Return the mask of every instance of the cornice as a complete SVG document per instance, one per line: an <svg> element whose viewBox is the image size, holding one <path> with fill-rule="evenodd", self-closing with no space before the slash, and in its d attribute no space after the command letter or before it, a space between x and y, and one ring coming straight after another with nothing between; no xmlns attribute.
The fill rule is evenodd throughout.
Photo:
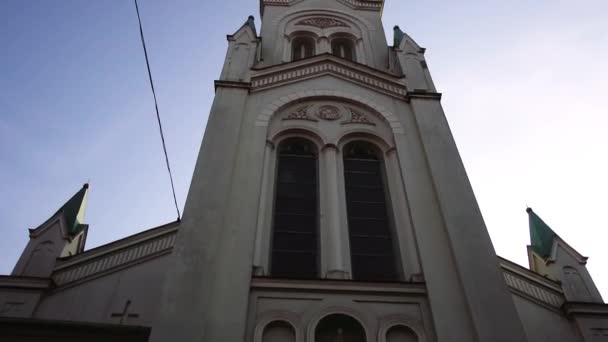
<svg viewBox="0 0 608 342"><path fill-rule="evenodd" d="M144 231L112 242L86 251L75 255L58 259L55 267L55 271L83 262L99 257L101 255L109 253L126 248L169 233L176 233L179 225L178 220L170 223L153 228Z"/></svg>
<svg viewBox="0 0 608 342"><path fill-rule="evenodd" d="M16 289L39 290L45 290L51 287L51 279L49 278L32 277L22 276L0 276L0 288L5 289Z"/></svg>
<svg viewBox="0 0 608 342"><path fill-rule="evenodd" d="M175 230L168 233L142 242L138 244L127 246L126 247L110 253L104 253L94 258L55 270L52 276L54 283L59 287L58 290L65 286L69 286L96 278L152 259L167 254L171 252L175 242L176 234Z"/></svg>
<svg viewBox="0 0 608 342"><path fill-rule="evenodd" d="M601 316L608 317L608 304L600 303L574 302L568 302L563 305L563 309L566 314L571 317L574 316Z"/></svg>
<svg viewBox="0 0 608 342"><path fill-rule="evenodd" d="M384 3L384 0L336 0L339 2L351 8L363 10L382 11ZM265 6L289 6L294 3L301 0L260 0L260 7L262 14Z"/></svg>
<svg viewBox="0 0 608 342"><path fill-rule="evenodd" d="M422 295L426 294L426 288L424 283L392 283L366 282L343 280L302 280L282 279L262 277L253 277L251 285L252 289L263 290L281 290L315 292L315 291L332 292L338 292L342 293L347 292L354 293L358 292L384 294L417 294Z"/></svg>
<svg viewBox="0 0 608 342"><path fill-rule="evenodd" d="M251 87L251 83L247 82L230 81L224 80L215 80L214 82L215 90L216 92L219 87L229 88L246 89L250 89Z"/></svg>
<svg viewBox="0 0 608 342"><path fill-rule="evenodd" d="M97 248L64 260L60 260L52 275L52 279L58 290L108 274L162 256L171 252L174 245L179 222L174 222L169 224L149 230Z"/></svg>
<svg viewBox="0 0 608 342"><path fill-rule="evenodd" d="M295 62L291 62L263 68L252 69L251 86L251 91L254 92L276 87L282 85L313 78L329 74L343 79L372 89L385 94L402 99L406 98L408 92L406 86L401 81L404 77L383 72L369 67L365 65L342 59L326 53Z"/></svg>
<svg viewBox="0 0 608 342"><path fill-rule="evenodd" d="M507 285L512 293L555 311L559 311L565 300L563 292L559 284L547 279L541 277L528 270L505 259L499 258L499 264L502 270L506 285Z"/></svg>
<svg viewBox="0 0 608 342"><path fill-rule="evenodd" d="M528 281L532 282L537 283L541 286L546 287L554 291L561 293L563 292L560 283L550 279L542 276L528 269L510 261L499 256L499 264L504 271L508 271L516 274L520 277L524 278Z"/></svg>
<svg viewBox="0 0 608 342"><path fill-rule="evenodd" d="M443 94L435 92L431 92L424 90L414 90L412 91L408 91L407 96L407 100L414 99L424 99L437 100L441 100Z"/></svg>

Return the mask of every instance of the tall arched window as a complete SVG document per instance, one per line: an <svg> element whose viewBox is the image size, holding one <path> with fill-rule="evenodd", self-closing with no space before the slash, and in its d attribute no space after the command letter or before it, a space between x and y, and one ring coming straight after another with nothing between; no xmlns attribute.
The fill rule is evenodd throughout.
<svg viewBox="0 0 608 342"><path fill-rule="evenodd" d="M322 319L318 324L315 330L315 342L334 342L338 341L359 342L366 342L366 335L364 329L357 320L349 316L341 314L333 314Z"/></svg>
<svg viewBox="0 0 608 342"><path fill-rule="evenodd" d="M297 37L293 39L292 44L292 61L295 61L313 56L315 53L315 42L313 38L309 37L301 36L302 37Z"/></svg>
<svg viewBox="0 0 608 342"><path fill-rule="evenodd" d="M347 38L335 38L331 40L332 54L336 56L350 60L355 60L354 44L352 40Z"/></svg>
<svg viewBox="0 0 608 342"><path fill-rule="evenodd" d="M317 173L317 150L312 142L301 138L290 138L280 144L278 150L278 163L274 211L271 264L271 275L278 277L301 278L318 278L318 216Z"/></svg>
<svg viewBox="0 0 608 342"><path fill-rule="evenodd" d="M375 146L367 142L361 141L348 143L343 149L344 161L344 173L345 181L352 270L354 280L389 281L398 280L392 234L389 222L381 154Z"/></svg>

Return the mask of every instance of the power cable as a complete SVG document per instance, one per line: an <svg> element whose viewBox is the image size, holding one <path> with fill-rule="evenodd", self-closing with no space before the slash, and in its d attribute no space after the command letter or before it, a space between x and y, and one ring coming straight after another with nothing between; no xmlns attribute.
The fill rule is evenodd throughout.
<svg viewBox="0 0 608 342"><path fill-rule="evenodd" d="M157 99L153 82L148 55L146 47L140 14L137 0L134 0L136 10L138 19L141 40L144 52L150 84L154 100L156 115L158 123L166 164L169 175L172 191L174 202L178 217L177 220L179 221L181 220L181 216L176 197L175 189L166 146L162 125L157 102Z"/></svg>

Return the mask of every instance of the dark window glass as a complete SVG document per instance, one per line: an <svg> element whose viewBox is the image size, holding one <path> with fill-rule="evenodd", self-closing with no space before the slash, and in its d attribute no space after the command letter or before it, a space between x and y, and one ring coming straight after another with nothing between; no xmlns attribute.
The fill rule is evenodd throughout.
<svg viewBox="0 0 608 342"><path fill-rule="evenodd" d="M293 138L285 141L279 145L278 158L278 166L275 197L272 248L271 263L271 274L276 277L299 278L317 278L318 233L317 176L317 156L315 147L311 142L300 138Z"/></svg>
<svg viewBox="0 0 608 342"><path fill-rule="evenodd" d="M313 56L314 55L315 45L314 39L307 37L298 37L293 39L292 46L292 60L295 61Z"/></svg>
<svg viewBox="0 0 608 342"><path fill-rule="evenodd" d="M333 314L322 319L318 324L315 330L315 342L322 342L346 341L350 342L365 342L366 338L365 331L359 322L352 317L340 314Z"/></svg>
<svg viewBox="0 0 608 342"><path fill-rule="evenodd" d="M344 166L349 232L353 279L358 280L385 281L398 280L394 248L388 215L384 182L382 171L382 162L378 152L371 144L364 142L354 142L347 145L344 149Z"/></svg>
<svg viewBox="0 0 608 342"><path fill-rule="evenodd" d="M350 60L355 60L354 55L354 45L352 40L345 38L336 38L331 41L332 54L336 56Z"/></svg>

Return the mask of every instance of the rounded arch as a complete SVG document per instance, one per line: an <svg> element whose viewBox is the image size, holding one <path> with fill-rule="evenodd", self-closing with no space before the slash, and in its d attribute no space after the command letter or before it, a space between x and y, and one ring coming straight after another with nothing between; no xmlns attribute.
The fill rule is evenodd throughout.
<svg viewBox="0 0 608 342"><path fill-rule="evenodd" d="M312 31L306 30L298 30L288 35L290 60L293 61L311 57L317 53L317 42L319 38L318 34Z"/></svg>
<svg viewBox="0 0 608 342"><path fill-rule="evenodd" d="M412 331L415 335L417 339L413 341L423 342L427 341L426 335L424 331L423 324L418 320L408 316L402 315L392 315L384 317L380 320L380 326L378 330L377 342L391 342L387 338L387 336L391 330L396 327L404 327Z"/></svg>
<svg viewBox="0 0 608 342"><path fill-rule="evenodd" d="M341 314L331 314L322 318L315 327L315 342L327 342L334 341L338 338L341 340L346 340L352 342L364 342L368 339L365 330L359 321L349 315Z"/></svg>
<svg viewBox="0 0 608 342"><path fill-rule="evenodd" d="M305 128L293 127L291 128L285 129L278 132L272 136L268 139L272 144L275 147L279 146L282 142L288 139L295 138L302 138L310 140L315 145L317 149L317 153L322 150L327 143L325 138L321 136L318 132L307 127Z"/></svg>
<svg viewBox="0 0 608 342"><path fill-rule="evenodd" d="M278 322L289 325L293 330L295 334L295 341L299 342L303 341L302 331L299 327L300 323L298 316L294 313L289 311L275 310L264 313L258 318L257 323L254 330L254 335L253 342L263 342L264 333L267 327L272 324Z"/></svg>
<svg viewBox="0 0 608 342"><path fill-rule="evenodd" d="M399 119L385 107L374 102L369 99L347 92L335 90L305 90L283 96L269 104L266 108L263 109L256 119L256 126L268 126L269 121L274 114L287 105L309 98L313 100L320 97L325 97L343 99L361 104L370 108L386 120L390 126L394 134L405 134L404 128Z"/></svg>
<svg viewBox="0 0 608 342"><path fill-rule="evenodd" d="M368 44L354 44L359 46L358 48L359 62L365 63L366 60L376 60L376 53L369 43L371 39L369 32L374 30L374 26L368 21L362 18L358 18L347 12L338 10L322 9L311 9L305 10L296 9L289 11L284 15L278 18L273 22L273 26L278 27L276 39L279 41L283 39L283 35L289 35L294 31L302 27L306 27L311 30L317 32L321 38L327 38L328 36L337 32L346 32L356 37L355 43L362 42L368 42ZM308 19L312 20L324 19L335 20L339 22L338 26L334 25L313 24L301 24L301 21ZM324 52L331 52L326 50ZM285 58L285 51L283 55Z"/></svg>
<svg viewBox="0 0 608 342"><path fill-rule="evenodd" d="M389 328L386 335L386 342L418 342L419 340L417 335L412 329L407 326L398 324L400 325L395 325Z"/></svg>
<svg viewBox="0 0 608 342"><path fill-rule="evenodd" d="M363 329L366 339L373 335L369 334L374 328L370 326L371 322L361 311L349 306L330 306L316 312L309 322L306 331L306 342L315 342L315 334L318 324L326 317L334 315L344 315L350 317L356 321Z"/></svg>
<svg viewBox="0 0 608 342"><path fill-rule="evenodd" d="M364 141L369 143L375 146L383 155L384 160L384 155L394 148L394 144L388 141L374 132L365 131L360 129L355 130L347 131L339 138L337 146L341 149L348 144L355 141Z"/></svg>

